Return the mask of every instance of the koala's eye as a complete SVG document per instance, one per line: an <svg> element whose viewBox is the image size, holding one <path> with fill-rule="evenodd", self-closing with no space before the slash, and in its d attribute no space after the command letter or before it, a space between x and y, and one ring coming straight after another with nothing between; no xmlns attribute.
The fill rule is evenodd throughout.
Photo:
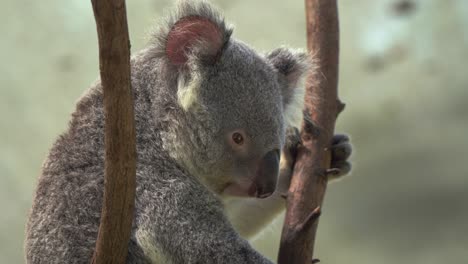
<svg viewBox="0 0 468 264"><path fill-rule="evenodd" d="M244 142L244 138L242 134L238 132L236 132L232 134L232 138L233 142L237 144L238 145L242 145Z"/></svg>

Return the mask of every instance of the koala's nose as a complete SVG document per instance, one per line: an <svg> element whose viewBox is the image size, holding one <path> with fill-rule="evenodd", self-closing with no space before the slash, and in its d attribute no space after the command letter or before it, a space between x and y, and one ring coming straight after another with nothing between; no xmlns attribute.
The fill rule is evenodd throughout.
<svg viewBox="0 0 468 264"><path fill-rule="evenodd" d="M272 150L265 155L261 160L258 168L255 182L256 188L256 198L265 198L271 195L275 191L276 187L279 170L279 159L280 157L279 150Z"/></svg>

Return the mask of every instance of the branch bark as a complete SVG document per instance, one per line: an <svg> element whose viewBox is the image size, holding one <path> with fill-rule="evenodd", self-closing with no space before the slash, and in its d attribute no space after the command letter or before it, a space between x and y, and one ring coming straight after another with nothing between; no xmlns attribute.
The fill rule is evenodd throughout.
<svg viewBox="0 0 468 264"><path fill-rule="evenodd" d="M308 50L313 54L318 64L319 73L308 78L305 100L304 120L301 131L302 144L299 149L287 198L287 209L282 234L278 259L278 263L282 264L311 263L317 263L313 259L315 239L320 211L327 185L327 170L329 169L331 156L329 149L334 131L334 124L339 113L343 110L344 106L339 100L337 90L338 78L339 30L337 6L337 0L305 0L306 11L307 37Z"/></svg>
<svg viewBox="0 0 468 264"><path fill-rule="evenodd" d="M130 74L130 46L125 4L125 0L91 0L97 27L99 47L99 52L101 83L103 88L105 120L105 172L103 205L95 252L91 263L125 263L128 250L128 244L130 236L133 217L134 199L135 201L136 155L134 113Z"/></svg>

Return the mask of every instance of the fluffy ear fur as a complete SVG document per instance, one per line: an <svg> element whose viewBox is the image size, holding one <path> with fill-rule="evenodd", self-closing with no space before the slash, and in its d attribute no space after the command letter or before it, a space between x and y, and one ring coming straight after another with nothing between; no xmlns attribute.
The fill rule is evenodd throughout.
<svg viewBox="0 0 468 264"><path fill-rule="evenodd" d="M232 33L232 29L226 25L221 14L210 5L203 0L178 0L176 11L169 15L154 34L153 52L159 57L163 58L172 76L177 76L177 93L179 102L183 109L187 110L196 103L201 79L201 66L208 66L214 64L220 56Z"/></svg>
<svg viewBox="0 0 468 264"><path fill-rule="evenodd" d="M297 51L282 47L270 52L266 57L278 72L278 78L282 91L284 112L286 125L291 126L300 127L302 120L302 112L304 104L304 94L305 90L304 83L306 75L312 68L312 61L309 55L305 52Z"/></svg>
<svg viewBox="0 0 468 264"><path fill-rule="evenodd" d="M206 18L199 16L189 16L183 18L176 22L167 36L166 47L166 54L170 62L175 65L183 65L188 62L190 55L192 55L209 63L213 63L215 61L223 46L223 36L220 28L213 22Z"/></svg>
<svg viewBox="0 0 468 264"><path fill-rule="evenodd" d="M178 0L177 7L159 26L154 35L154 51L158 55L167 59L169 63L175 66L180 67L190 64L192 60L204 63L212 63L216 61L223 49L225 45L229 40L232 33L232 29L226 25L223 18L220 13L204 0Z"/></svg>

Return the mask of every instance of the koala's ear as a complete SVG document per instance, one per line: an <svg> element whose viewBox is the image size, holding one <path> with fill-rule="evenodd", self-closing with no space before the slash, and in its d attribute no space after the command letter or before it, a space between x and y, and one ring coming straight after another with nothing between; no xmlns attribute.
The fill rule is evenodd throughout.
<svg viewBox="0 0 468 264"><path fill-rule="evenodd" d="M156 34L156 44L160 50L172 65L180 67L189 64L191 59L195 59L198 63L211 64L217 61L225 45L229 40L232 30L226 26L223 19L219 13L205 1L186 1L179 1L176 10L164 23Z"/></svg>
<svg viewBox="0 0 468 264"><path fill-rule="evenodd" d="M215 61L219 54L223 46L222 33L216 24L205 18L196 16L191 16L180 19L172 28L168 35L166 45L166 54L172 64L177 65L183 65L187 63L190 55L193 55L202 60L211 63Z"/></svg>
<svg viewBox="0 0 468 264"><path fill-rule="evenodd" d="M178 100L183 109L187 110L198 102L198 96L201 85L201 80L203 76L203 66L210 66L217 62L230 39L232 32L232 28L226 25L220 12L219 12L204 0L179 0L174 10L159 26L153 34L153 39L151 49L151 53L162 60L164 72L162 73L167 74L167 79L171 80L175 78L177 81L177 92Z"/></svg>
<svg viewBox="0 0 468 264"><path fill-rule="evenodd" d="M274 66L278 73L278 80L282 90L283 101L283 105L285 113L285 120L287 125L299 127L302 120L302 111L304 104L304 95L305 89L304 85L305 78L312 69L312 61L310 57L307 53L293 50L283 47L275 50L266 55L267 60Z"/></svg>

